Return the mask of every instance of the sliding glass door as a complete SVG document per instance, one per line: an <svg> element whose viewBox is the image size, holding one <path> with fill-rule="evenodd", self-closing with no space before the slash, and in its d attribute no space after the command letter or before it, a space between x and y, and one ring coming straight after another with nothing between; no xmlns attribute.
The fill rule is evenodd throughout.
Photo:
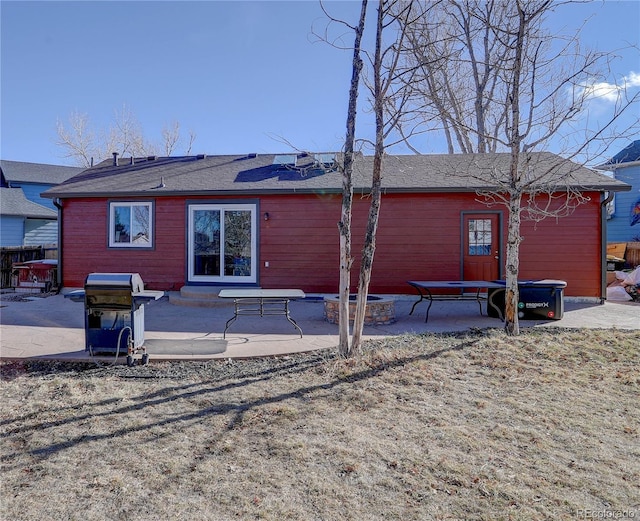
<svg viewBox="0 0 640 521"><path fill-rule="evenodd" d="M223 205L211 204L195 204L189 206L189 253L189 282L243 282L256 283L256 207L252 204Z"/></svg>

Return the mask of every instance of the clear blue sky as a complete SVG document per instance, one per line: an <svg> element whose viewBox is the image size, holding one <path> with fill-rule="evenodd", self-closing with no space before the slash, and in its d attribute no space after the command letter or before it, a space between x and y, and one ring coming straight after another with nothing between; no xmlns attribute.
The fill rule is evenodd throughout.
<svg viewBox="0 0 640 521"><path fill-rule="evenodd" d="M178 120L184 134L193 129L197 136L192 152L212 154L286 152L291 148L278 139L283 138L300 149L323 151L340 149L344 136L352 54L319 42L311 34L313 28L322 31L327 24L317 0L269 1L147 1L1 2L1 159L56 164L70 164L56 143L56 121L67 122L72 111L86 113L96 130L110 126L115 112L125 104L140 122L146 137L159 142L162 125ZM584 34L586 43L603 50L619 48L630 43L639 46L640 20L640 0L608 1L569 7L553 24L578 24L590 14L595 15ZM640 75L639 48L625 52L615 64L611 79ZM329 1L326 5L331 12L354 23L359 12L359 1ZM595 100L591 118L606 111L606 99ZM434 144L424 152L447 152ZM626 141L610 151L610 156L626 145ZM360 135L366 135L370 128L361 126Z"/></svg>

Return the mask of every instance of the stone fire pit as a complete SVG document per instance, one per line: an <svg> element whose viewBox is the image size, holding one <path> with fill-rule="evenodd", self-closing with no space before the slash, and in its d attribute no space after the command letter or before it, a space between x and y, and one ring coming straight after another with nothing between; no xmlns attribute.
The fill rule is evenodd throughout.
<svg viewBox="0 0 640 521"><path fill-rule="evenodd" d="M374 295L369 295L366 307L365 320L365 325L386 325L394 323L396 319L395 314L395 302L393 298ZM339 296L328 296L324 298L324 318L329 322L335 324L339 323ZM349 306L349 319L353 322L356 306L356 295L351 295Z"/></svg>

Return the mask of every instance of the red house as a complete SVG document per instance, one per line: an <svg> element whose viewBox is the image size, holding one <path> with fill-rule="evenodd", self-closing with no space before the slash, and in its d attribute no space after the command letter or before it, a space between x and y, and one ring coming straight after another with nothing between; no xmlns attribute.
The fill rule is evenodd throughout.
<svg viewBox="0 0 640 521"><path fill-rule="evenodd" d="M246 285L266 288L297 287L307 292L329 293L338 291L339 247L337 225L340 218L342 177L335 164L335 154L249 155L243 156L212 156L123 158L106 161L45 192L58 206L61 226L59 270L63 287L81 287L90 272L138 272L149 289L177 290L186 285ZM509 154L387 156L384 162L383 193L371 287L373 293L412 293L406 280L491 280L503 277L507 218L505 206L487 204L481 192L496 189L496 180L508 170ZM523 221L520 272L521 279L559 279L567 281L565 295L601 298L605 295L606 239L604 222L606 198L610 192L629 190L628 185L548 153L531 154L526 174L535 179L539 173L553 171L545 186L561 198L567 187L582 194L586 201L565 217L537 222ZM359 252L366 222L372 158L358 155L354 175L354 203L353 226L354 252Z"/></svg>

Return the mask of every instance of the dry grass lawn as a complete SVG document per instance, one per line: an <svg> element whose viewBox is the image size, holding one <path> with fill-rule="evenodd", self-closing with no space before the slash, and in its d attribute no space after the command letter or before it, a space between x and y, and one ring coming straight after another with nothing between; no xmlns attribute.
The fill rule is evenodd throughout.
<svg viewBox="0 0 640 521"><path fill-rule="evenodd" d="M640 518L640 331L535 329L514 339L497 330L474 331L468 334L403 336L368 344L363 355L344 361L329 352L274 359L202 363L153 363L146 367L68 365L52 362L5 362L2 366L1 519L12 520L319 520L415 520L586 519L617 515Z"/></svg>

